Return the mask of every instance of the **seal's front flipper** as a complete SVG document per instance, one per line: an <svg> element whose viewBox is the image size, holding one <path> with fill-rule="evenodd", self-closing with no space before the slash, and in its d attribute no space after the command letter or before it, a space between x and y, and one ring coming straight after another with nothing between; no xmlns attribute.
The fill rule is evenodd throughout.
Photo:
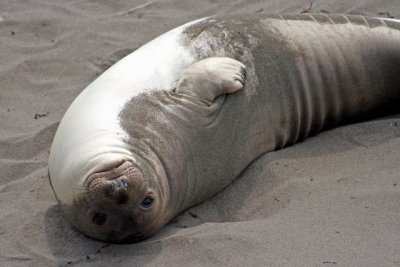
<svg viewBox="0 0 400 267"><path fill-rule="evenodd" d="M176 93L195 98L209 105L219 96L224 94L236 92L244 87L246 76L245 66L237 60L225 57L212 57L200 61L193 64L184 71L177 84Z"/></svg>

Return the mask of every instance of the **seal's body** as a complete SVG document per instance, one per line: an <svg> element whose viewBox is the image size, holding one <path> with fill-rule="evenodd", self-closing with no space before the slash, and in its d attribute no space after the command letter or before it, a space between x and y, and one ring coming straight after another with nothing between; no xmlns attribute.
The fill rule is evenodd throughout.
<svg viewBox="0 0 400 267"><path fill-rule="evenodd" d="M255 159L262 154L293 144L328 127L400 111L400 21L357 16L321 15L255 16L251 18L237 16L215 17L195 21L168 32L126 57L108 70L84 90L73 103L62 120L55 136L49 161L50 180L59 203L72 224L86 234L97 239L114 242L133 242L151 236L177 214L219 192L231 182Z"/></svg>

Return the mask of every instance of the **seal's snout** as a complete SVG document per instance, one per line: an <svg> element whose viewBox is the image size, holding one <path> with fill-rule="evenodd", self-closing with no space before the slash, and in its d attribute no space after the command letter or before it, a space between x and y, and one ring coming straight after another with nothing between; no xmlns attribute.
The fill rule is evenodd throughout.
<svg viewBox="0 0 400 267"><path fill-rule="evenodd" d="M115 192L123 192L128 190L128 183L129 183L128 179L124 176L111 181L112 187L112 191Z"/></svg>
<svg viewBox="0 0 400 267"><path fill-rule="evenodd" d="M93 174L90 178L88 189L89 198L96 203L104 203L121 205L127 203L139 202L138 196L140 196L143 189L144 189L143 176L140 170L135 167L131 162L125 162L119 166L108 171Z"/></svg>
<svg viewBox="0 0 400 267"><path fill-rule="evenodd" d="M124 176L110 181L110 187L112 188L109 188L107 196L117 203L118 204L125 204L129 199L129 190L131 189L135 189L131 187L133 186L129 186L129 180Z"/></svg>

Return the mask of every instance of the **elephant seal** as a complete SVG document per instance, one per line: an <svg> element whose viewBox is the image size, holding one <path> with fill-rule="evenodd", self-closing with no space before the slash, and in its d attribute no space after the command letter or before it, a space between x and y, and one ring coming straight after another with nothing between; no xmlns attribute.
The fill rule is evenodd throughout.
<svg viewBox="0 0 400 267"><path fill-rule="evenodd" d="M87 87L72 104L61 121L55 136L49 159L50 181L57 199L67 219L78 229L90 237L107 242L135 242L152 236L175 216L186 209L203 201L225 188L253 161L263 153L276 150L300 141L322 130L342 124L371 118L400 111L400 21L358 16L305 14L301 15L269 16L265 15L211 17L191 22L168 32L140 48L114 65Z"/></svg>

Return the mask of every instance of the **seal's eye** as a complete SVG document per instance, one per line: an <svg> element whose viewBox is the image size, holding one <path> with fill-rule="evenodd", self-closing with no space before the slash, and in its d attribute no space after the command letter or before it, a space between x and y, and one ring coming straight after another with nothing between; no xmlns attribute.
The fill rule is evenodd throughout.
<svg viewBox="0 0 400 267"><path fill-rule="evenodd" d="M142 202L141 204L144 208L148 208L152 207L154 200L151 196L146 196Z"/></svg>
<svg viewBox="0 0 400 267"><path fill-rule="evenodd" d="M94 223L98 225L102 225L106 222L107 218L107 215L102 213L96 213L93 217L92 219Z"/></svg>

